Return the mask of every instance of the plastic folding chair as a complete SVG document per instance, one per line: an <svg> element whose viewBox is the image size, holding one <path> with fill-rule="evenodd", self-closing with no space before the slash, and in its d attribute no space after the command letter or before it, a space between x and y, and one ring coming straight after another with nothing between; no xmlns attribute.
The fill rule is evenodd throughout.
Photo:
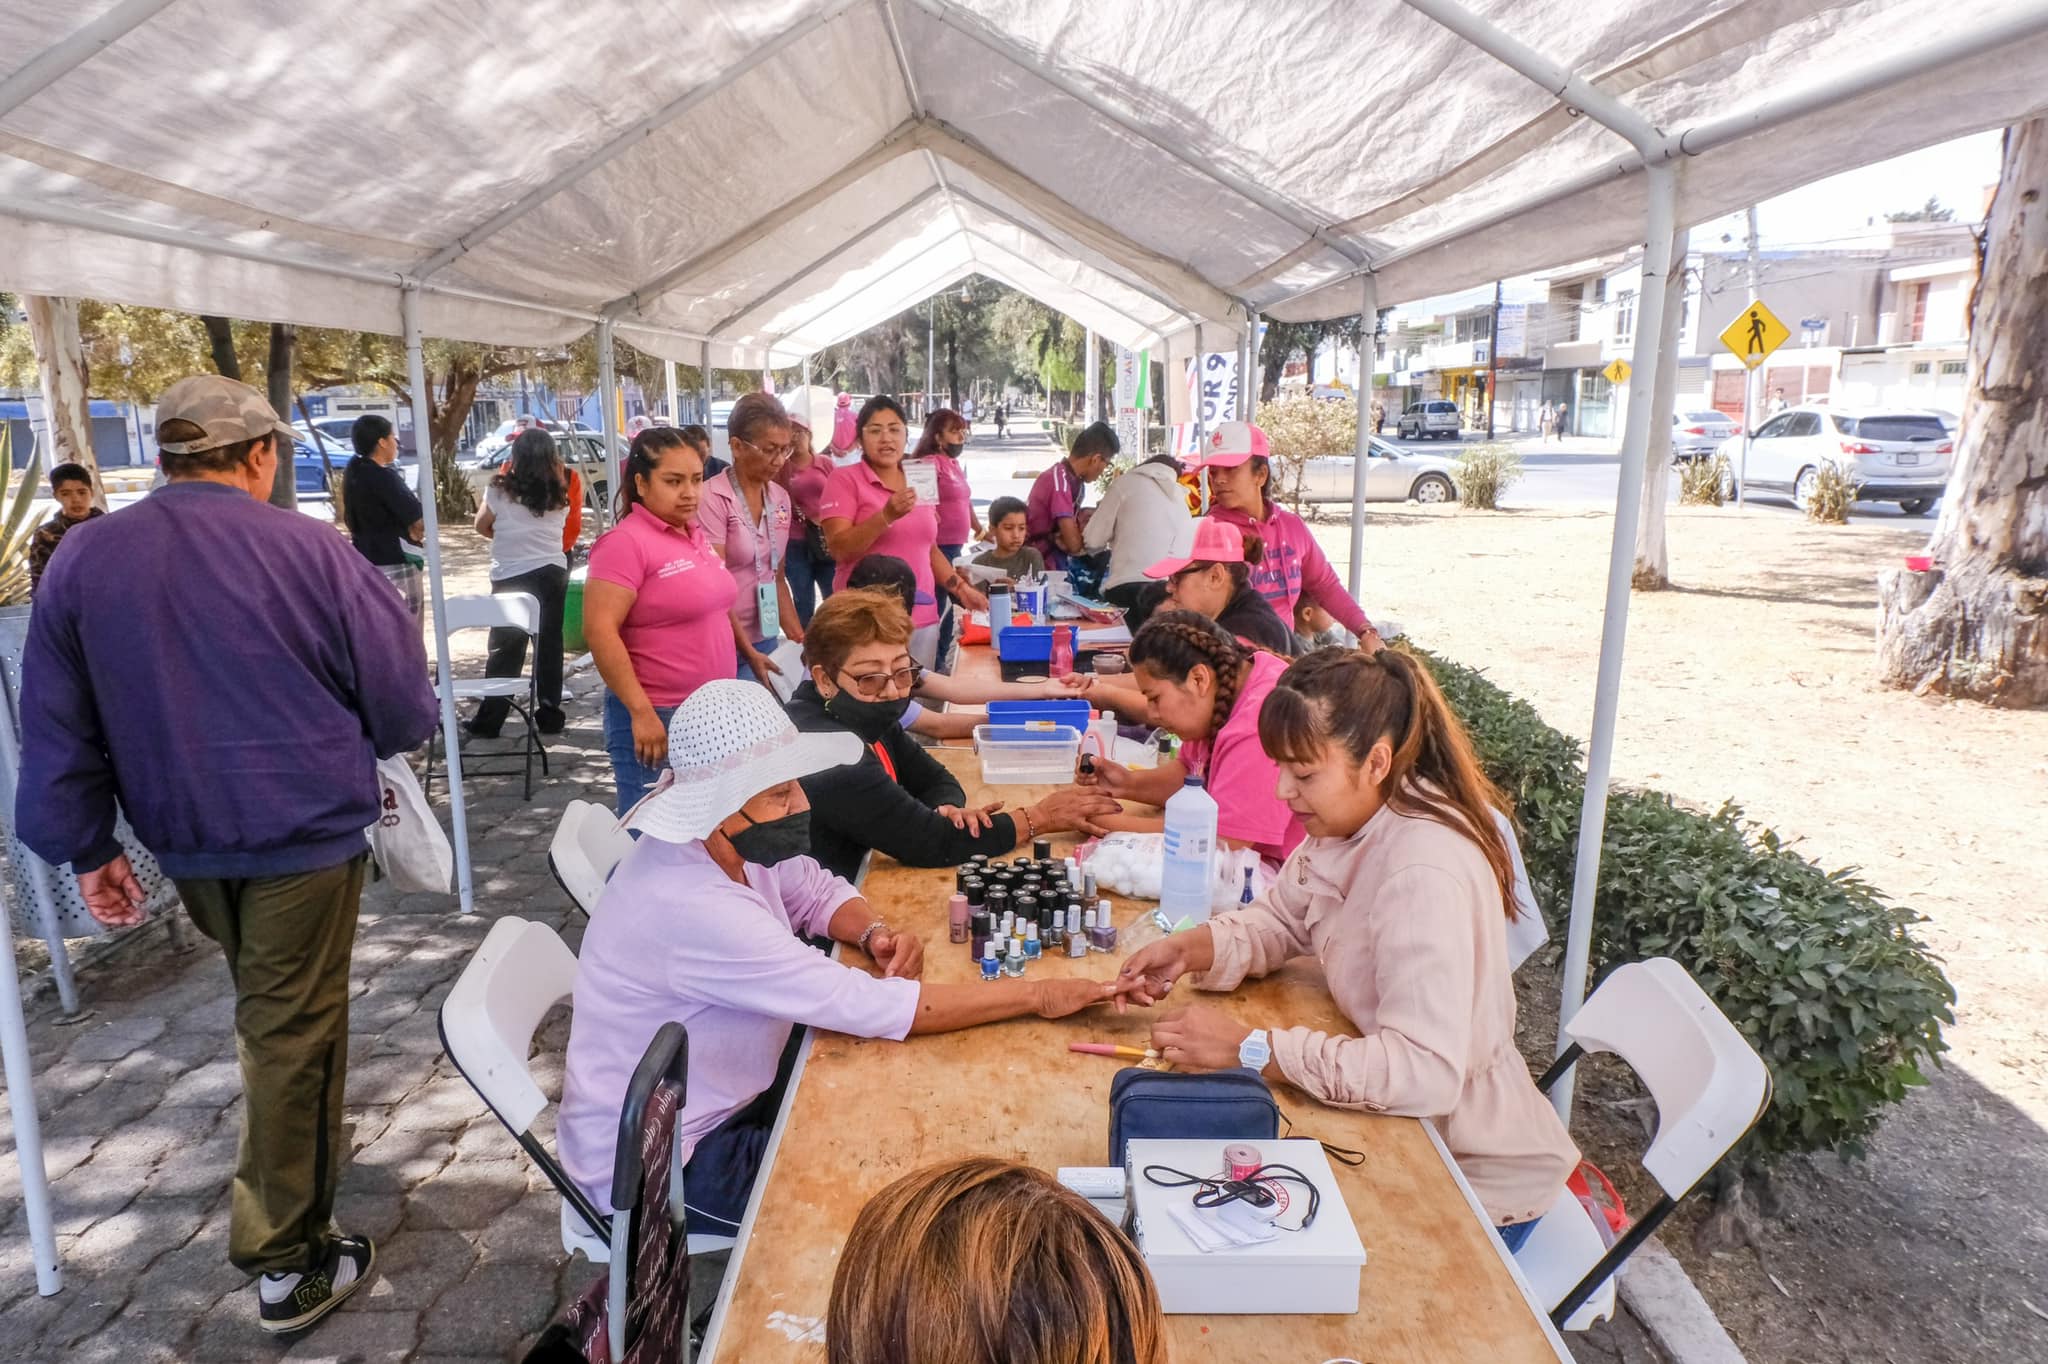
<svg viewBox="0 0 2048 1364"><path fill-rule="evenodd" d="M528 636L527 664L520 677L457 679L453 685L456 702L504 699L525 725L520 767L526 799L532 798L532 764L538 756L544 776L549 775L549 757L532 718L537 705L536 672L540 609L534 594L521 592L445 598L446 632L451 636L465 630L507 628L523 630ZM423 790L430 794L440 737L438 726L430 740ZM513 769L464 765L467 775L510 775Z"/></svg>
<svg viewBox="0 0 2048 1364"><path fill-rule="evenodd" d="M558 883L585 915L593 915L608 876L633 845L632 836L619 826L618 816L609 808L589 801L569 801L549 848L549 865Z"/></svg>
<svg viewBox="0 0 2048 1364"><path fill-rule="evenodd" d="M1649 1089L1657 1111L1657 1131L1641 1162L1662 1191L1659 1200L1609 1247L1593 1212L1566 1190L1532 1230L1515 1258L1539 1298L1552 1303L1551 1319L1562 1330L1583 1330L1613 1314L1615 1271L1760 1119L1773 1091L1768 1068L1735 1027L1675 960L1656 958L1620 966L1605 978L1566 1027L1572 1042L1537 1083L1546 1092L1587 1053L1614 1053L1629 1064Z"/></svg>

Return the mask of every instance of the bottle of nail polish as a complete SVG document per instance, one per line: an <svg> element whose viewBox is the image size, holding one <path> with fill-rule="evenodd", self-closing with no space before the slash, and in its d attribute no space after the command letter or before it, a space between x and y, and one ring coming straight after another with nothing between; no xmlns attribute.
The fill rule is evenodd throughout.
<svg viewBox="0 0 2048 1364"><path fill-rule="evenodd" d="M1041 958L1043 948L1039 926L1035 920L1026 924L1024 944L1024 954L1027 960Z"/></svg>
<svg viewBox="0 0 2048 1364"><path fill-rule="evenodd" d="M948 905L949 941L955 944L966 943L969 939L969 905L967 896L963 893L955 893L950 897Z"/></svg>
<svg viewBox="0 0 2048 1364"><path fill-rule="evenodd" d="M984 942L982 954L979 959L981 974L981 978L985 981L997 979L1001 971L1001 966L998 960L994 940Z"/></svg>
<svg viewBox="0 0 2048 1364"><path fill-rule="evenodd" d="M1064 859L1064 869L1067 885L1070 892L1077 893L1081 890L1083 882L1081 869L1078 860L1072 857Z"/></svg>
<svg viewBox="0 0 2048 1364"><path fill-rule="evenodd" d="M1057 955L1065 946L1065 912L1055 908L1049 914L1040 935L1045 951L1049 954Z"/></svg>
<svg viewBox="0 0 2048 1364"><path fill-rule="evenodd" d="M1066 947L1069 958L1080 958L1087 956L1090 949L1083 923L1083 913L1078 905L1070 905L1066 912Z"/></svg>
<svg viewBox="0 0 2048 1364"><path fill-rule="evenodd" d="M1021 941L1013 939L1011 949L1004 963L1005 974L1011 977L1020 977L1024 974L1025 962Z"/></svg>
<svg viewBox="0 0 2048 1364"><path fill-rule="evenodd" d="M1096 927L1090 937L1091 949L1104 952L1114 952L1117 947L1117 930L1114 925L1111 908L1107 901L1099 901L1096 912Z"/></svg>
<svg viewBox="0 0 2048 1364"><path fill-rule="evenodd" d="M1051 853L1051 844L1049 838L1040 837L1035 839L1033 843L1033 858L1041 862L1049 858Z"/></svg>
<svg viewBox="0 0 2048 1364"><path fill-rule="evenodd" d="M1081 918L1081 936L1084 943L1092 950L1096 929L1095 915L1093 909L1084 909Z"/></svg>
<svg viewBox="0 0 2048 1364"><path fill-rule="evenodd" d="M1082 878L1081 894L1086 898L1092 900L1098 897L1098 883L1096 873L1091 869L1084 868Z"/></svg>
<svg viewBox="0 0 2048 1364"><path fill-rule="evenodd" d="M970 956L977 960L983 955L985 946L993 939L993 923L985 910L977 910L970 913L969 928Z"/></svg>

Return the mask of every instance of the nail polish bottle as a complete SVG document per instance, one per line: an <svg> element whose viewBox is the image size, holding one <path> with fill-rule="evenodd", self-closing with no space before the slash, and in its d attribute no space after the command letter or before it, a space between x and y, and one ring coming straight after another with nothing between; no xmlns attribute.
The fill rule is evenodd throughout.
<svg viewBox="0 0 2048 1364"><path fill-rule="evenodd" d="M1066 936L1067 955L1071 958L1081 958L1088 955L1090 948L1083 923L1083 913L1078 905L1070 905L1067 911Z"/></svg>
<svg viewBox="0 0 2048 1364"><path fill-rule="evenodd" d="M963 893L956 893L950 897L948 908L949 932L949 941L955 944L966 943L969 939L969 909L967 896Z"/></svg>
<svg viewBox="0 0 2048 1364"><path fill-rule="evenodd" d="M1092 941L1095 937L1096 927L1094 911L1090 909L1084 909L1081 918L1081 936L1084 943L1092 950Z"/></svg>
<svg viewBox="0 0 2048 1364"><path fill-rule="evenodd" d="M1049 858L1051 854L1051 844L1049 838L1041 837L1035 839L1033 843L1033 858L1041 862Z"/></svg>
<svg viewBox="0 0 2048 1364"><path fill-rule="evenodd" d="M993 923L985 910L979 910L970 914L970 951L973 958L978 959L984 955L984 950L993 937Z"/></svg>
<svg viewBox="0 0 2048 1364"><path fill-rule="evenodd" d="M987 886L985 881L978 876L969 877L963 891L968 901L970 911L985 907Z"/></svg>
<svg viewBox="0 0 2048 1364"><path fill-rule="evenodd" d="M1027 922L1024 943L1024 954L1027 960L1041 958L1043 947L1038 922Z"/></svg>
<svg viewBox="0 0 2048 1364"><path fill-rule="evenodd" d="M1098 897L1098 883L1096 873L1091 869L1084 869L1081 890L1082 895L1086 898L1092 900Z"/></svg>
<svg viewBox="0 0 2048 1364"><path fill-rule="evenodd" d="M1116 951L1118 934L1114 924L1110 906L1107 901L1100 901L1096 913L1096 927L1090 938L1091 946L1095 951L1112 952Z"/></svg>
<svg viewBox="0 0 2048 1364"><path fill-rule="evenodd" d="M972 874L972 870L969 865L963 864L956 867L955 880L955 890L964 893L967 881Z"/></svg>
<svg viewBox="0 0 2048 1364"><path fill-rule="evenodd" d="M1021 921L1036 919L1040 901L1036 895L1027 892L1019 894L1014 900L1013 905L1017 918Z"/></svg>
<svg viewBox="0 0 2048 1364"><path fill-rule="evenodd" d="M1005 974L1012 977L1020 977L1024 974L1025 962L1021 941L1013 939L1011 949L1004 963Z"/></svg>
<svg viewBox="0 0 2048 1364"><path fill-rule="evenodd" d="M1064 860L1064 868L1068 889L1072 892L1078 893L1082 887L1082 875L1079 861L1071 856Z"/></svg>
<svg viewBox="0 0 2048 1364"><path fill-rule="evenodd" d="M983 951L980 960L981 977L984 981L997 979L1002 969L997 958L995 943L991 940L983 944Z"/></svg>
<svg viewBox="0 0 2048 1364"><path fill-rule="evenodd" d="M1041 940L1047 953L1056 955L1065 947L1065 912L1054 906L1041 928Z"/></svg>

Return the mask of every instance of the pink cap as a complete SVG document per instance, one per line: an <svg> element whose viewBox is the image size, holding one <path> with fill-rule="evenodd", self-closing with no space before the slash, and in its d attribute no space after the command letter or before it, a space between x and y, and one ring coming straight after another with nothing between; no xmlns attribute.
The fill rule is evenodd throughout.
<svg viewBox="0 0 2048 1364"><path fill-rule="evenodd" d="M1252 458L1270 458L1270 445L1266 435L1257 425L1239 421L1227 421L1218 424L1208 435L1196 460L1191 462L1191 468L1234 467Z"/></svg>
<svg viewBox="0 0 2048 1364"><path fill-rule="evenodd" d="M1221 562L1226 563L1245 562L1245 550L1242 532L1238 526L1212 517L1202 517L1195 522L1196 529L1191 552L1185 557L1169 556L1144 570L1146 576L1153 579L1166 579L1195 563Z"/></svg>

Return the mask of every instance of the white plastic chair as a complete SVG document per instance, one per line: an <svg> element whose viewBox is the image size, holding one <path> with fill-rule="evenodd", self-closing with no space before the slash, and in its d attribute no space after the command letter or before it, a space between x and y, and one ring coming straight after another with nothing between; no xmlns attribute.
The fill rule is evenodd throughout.
<svg viewBox="0 0 2048 1364"><path fill-rule="evenodd" d="M1546 1092L1586 1053L1612 1052L1628 1062L1649 1089L1657 1111L1657 1131L1641 1162L1663 1195L1609 1249L1590 1211L1566 1190L1516 1252L1517 1263L1540 1299L1552 1304L1551 1319L1563 1330L1582 1330L1613 1314L1615 1271L1754 1125L1770 1101L1772 1086L1768 1068L1737 1029L1674 960L1655 958L1620 966L1606 977L1566 1027L1573 1041L1537 1083Z"/></svg>
<svg viewBox="0 0 2048 1364"><path fill-rule="evenodd" d="M568 803L549 847L549 865L559 884L586 915L594 914L600 896L610 872L633 846L632 836L619 826L618 818L610 808L589 801L575 800Z"/></svg>
<svg viewBox="0 0 2048 1364"><path fill-rule="evenodd" d="M596 1264L609 1262L612 1220L570 1179L554 1154L530 1130L550 1101L532 1076L529 1056L534 1032L549 1010L572 999L577 969L576 957L549 926L508 915L494 923L439 1009L439 1029L444 1049L459 1070L562 1196L561 1231L565 1251L580 1252ZM734 1237L691 1235L686 1242L691 1255L731 1248Z"/></svg>
<svg viewBox="0 0 2048 1364"><path fill-rule="evenodd" d="M1507 924L1508 961L1511 975L1537 950L1549 941L1548 929L1536 900L1512 821L1499 811L1493 811L1494 820L1506 842L1514 876L1513 892L1518 917Z"/></svg>
<svg viewBox="0 0 2048 1364"><path fill-rule="evenodd" d="M544 776L549 775L549 758L532 719L537 705L536 665L539 645L540 605L532 593L510 593L448 597L444 602L447 635L452 636L464 630L506 628L522 630L528 637L527 661L521 676L456 679L454 687L456 702L503 698L518 715L525 726L521 769L525 798L532 798L532 761L538 755ZM438 727L430 744L424 789L430 793L440 732ZM464 766L468 775L509 775L511 770Z"/></svg>

